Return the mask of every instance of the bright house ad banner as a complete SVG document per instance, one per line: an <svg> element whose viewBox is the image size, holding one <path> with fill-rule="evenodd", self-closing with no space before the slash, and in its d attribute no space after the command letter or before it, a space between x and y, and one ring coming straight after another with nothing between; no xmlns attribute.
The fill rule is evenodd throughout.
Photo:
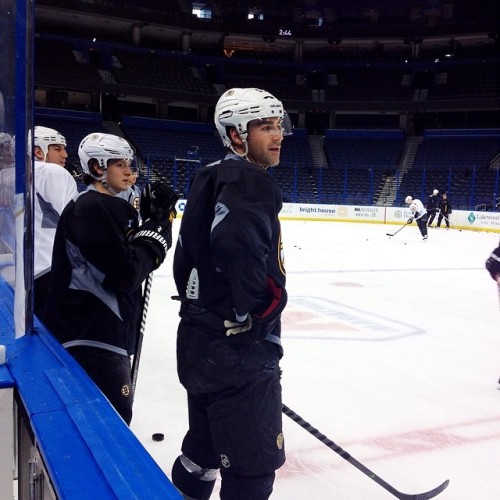
<svg viewBox="0 0 500 500"><path fill-rule="evenodd" d="M284 220L307 220L340 222L338 221L386 224L404 224L412 215L407 207L389 207L367 206L314 204L284 203L279 217ZM500 212L493 212L458 210L454 210L449 218L452 228L479 231L500 232ZM179 200L176 206L178 216L182 216L187 200Z"/></svg>
<svg viewBox="0 0 500 500"><path fill-rule="evenodd" d="M406 207L387 207L344 205L322 205L285 203L280 214L281 219L337 221L389 224L403 224L413 215ZM449 219L453 228L460 229L500 232L500 212L493 212L454 210Z"/></svg>

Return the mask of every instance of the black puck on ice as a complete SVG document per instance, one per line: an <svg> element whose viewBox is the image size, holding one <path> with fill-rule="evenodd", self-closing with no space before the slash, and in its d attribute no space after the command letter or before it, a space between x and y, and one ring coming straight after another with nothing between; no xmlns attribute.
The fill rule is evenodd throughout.
<svg viewBox="0 0 500 500"><path fill-rule="evenodd" d="M152 436L153 441L163 441L164 439L164 434L162 433L154 433Z"/></svg>

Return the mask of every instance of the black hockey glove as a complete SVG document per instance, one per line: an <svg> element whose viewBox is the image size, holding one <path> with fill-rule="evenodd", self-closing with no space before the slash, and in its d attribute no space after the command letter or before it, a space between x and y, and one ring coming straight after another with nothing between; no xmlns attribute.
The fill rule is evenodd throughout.
<svg viewBox="0 0 500 500"><path fill-rule="evenodd" d="M79 164L70 162L67 161L64 167L75 179L81 177L83 173L83 169L82 168Z"/></svg>
<svg viewBox="0 0 500 500"><path fill-rule="evenodd" d="M411 224L413 222L414 218L415 217L410 217L407 222L407 224Z"/></svg>
<svg viewBox="0 0 500 500"><path fill-rule="evenodd" d="M149 219L161 219L165 213L174 213L174 219L176 214L175 206L178 199L178 196L169 185L161 181L157 181L152 184L148 183L143 189L141 196L141 200L140 213L143 220L145 221Z"/></svg>
<svg viewBox="0 0 500 500"><path fill-rule="evenodd" d="M486 261L485 265L492 278L497 281L500 276L500 245L492 252L490 256Z"/></svg>
<svg viewBox="0 0 500 500"><path fill-rule="evenodd" d="M163 262L166 256L168 249L170 249L172 245L172 221L175 216L174 211L169 213L162 217L158 217L158 220L151 219L142 224L132 236L132 241L148 245L157 255L155 269L159 267Z"/></svg>
<svg viewBox="0 0 500 500"><path fill-rule="evenodd" d="M268 300L264 309L255 314L256 321L268 322L272 322L280 315L287 303L287 295L284 289L280 287L272 277L267 276L266 281Z"/></svg>

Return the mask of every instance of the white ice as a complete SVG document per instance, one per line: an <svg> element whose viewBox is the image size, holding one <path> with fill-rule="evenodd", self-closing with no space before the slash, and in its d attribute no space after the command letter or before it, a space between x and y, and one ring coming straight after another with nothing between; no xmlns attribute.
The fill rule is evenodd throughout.
<svg viewBox="0 0 500 500"><path fill-rule="evenodd" d="M499 290L485 269L484 262L499 240L499 234L430 228L428 241L422 241L415 223L391 238L385 234L394 232L398 226L328 222L283 221L283 228L289 297L289 303L283 315L283 402L309 423L384 480L403 493L423 493L450 479L449 487L436 498L444 500L498 500L500 496L500 391L497 383L500 373ZM171 271L173 251L163 266L155 272L139 373L132 429L168 476L187 427L186 396L176 376L175 343L179 304L170 298L176 294ZM287 461L277 474L272 500L388 500L394 496L283 414ZM159 431L166 436L163 442L153 442L151 436ZM212 497L218 498L219 481Z"/></svg>

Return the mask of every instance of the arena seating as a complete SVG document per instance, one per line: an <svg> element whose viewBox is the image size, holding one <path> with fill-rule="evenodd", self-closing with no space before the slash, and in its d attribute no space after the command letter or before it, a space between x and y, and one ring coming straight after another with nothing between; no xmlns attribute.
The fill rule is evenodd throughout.
<svg viewBox="0 0 500 500"><path fill-rule="evenodd" d="M212 124L201 123L179 122L168 120L159 120L125 116L121 123L122 129L130 140L136 145L141 155L146 159L150 157L161 157L165 159L190 159L201 160L205 163L219 159L224 153L223 145Z"/></svg>
<svg viewBox="0 0 500 500"><path fill-rule="evenodd" d="M280 165L268 170L282 186L284 201L310 203L357 204L369 205L373 203L386 175L396 173L404 141L403 133L399 130L363 130L331 129L326 131L324 138L324 150L328 166L315 167L305 129L296 129L294 134L284 139ZM69 163L79 164L77 147L83 137L92 132L117 133L127 138L135 149L143 172L139 184L159 178L167 178L182 197L187 196L192 178L199 166L220 159L224 154L224 148L212 124L193 123L125 116L120 125L103 121L98 113L49 112L39 109L36 113L36 123L60 130L68 141ZM454 208L471 209L479 205L492 206L498 193L498 177L496 169L490 169L490 163L500 150L500 130L496 129L470 130L427 130L419 148L414 164L400 179L395 205L403 205L405 195L411 194L425 200L434 188L447 191Z"/></svg>
<svg viewBox="0 0 500 500"><path fill-rule="evenodd" d="M406 195L410 194L426 199L433 189L446 190L450 196L450 201L455 208L471 209L480 204L490 205L494 204L495 192L495 184L498 191L498 176L495 169L490 168L490 163L500 150L500 130L495 129L475 130L428 130L424 135L424 139L418 151L413 168L407 173L402 180L398 195L397 202L402 203Z"/></svg>
<svg viewBox="0 0 500 500"><path fill-rule="evenodd" d="M70 40L66 41L43 38L37 38L35 45L35 80L57 88L63 88L69 83L73 88L77 87L84 82L100 82L101 80L98 70L90 61L87 51L80 51ZM64 98L61 92L60 96Z"/></svg>
<svg viewBox="0 0 500 500"><path fill-rule="evenodd" d="M369 168L395 171L403 145L404 137L400 130L352 130L332 129L325 132L325 152L330 168L343 169Z"/></svg>
<svg viewBox="0 0 500 500"><path fill-rule="evenodd" d="M450 131L450 135L444 135L438 136L432 135L424 135L424 139L418 151L414 166L415 168L438 169L458 168L467 169L480 169L489 167L489 163L491 160L500 149L500 137L491 135L480 135L468 136L463 134L459 135L452 135Z"/></svg>
<svg viewBox="0 0 500 500"><path fill-rule="evenodd" d="M147 87L157 87L162 89L187 92L197 94L215 94L215 89L210 85L183 59L158 52L123 50L113 49L111 52L114 57L115 63L112 72L118 83ZM199 73L202 66L198 65L196 69Z"/></svg>
<svg viewBox="0 0 500 500"><path fill-rule="evenodd" d="M428 100L444 100L468 98L483 99L491 99L499 95L500 81L498 70L498 63L488 62L475 63L460 65L446 65L440 68L439 72L440 76L439 83L435 82L431 88L428 95Z"/></svg>
<svg viewBox="0 0 500 500"><path fill-rule="evenodd" d="M326 87L326 100L341 101L380 101L411 100L413 91L411 70L402 66L365 67L364 65L360 67L342 66L331 67L327 70L329 75L334 75L337 83Z"/></svg>

